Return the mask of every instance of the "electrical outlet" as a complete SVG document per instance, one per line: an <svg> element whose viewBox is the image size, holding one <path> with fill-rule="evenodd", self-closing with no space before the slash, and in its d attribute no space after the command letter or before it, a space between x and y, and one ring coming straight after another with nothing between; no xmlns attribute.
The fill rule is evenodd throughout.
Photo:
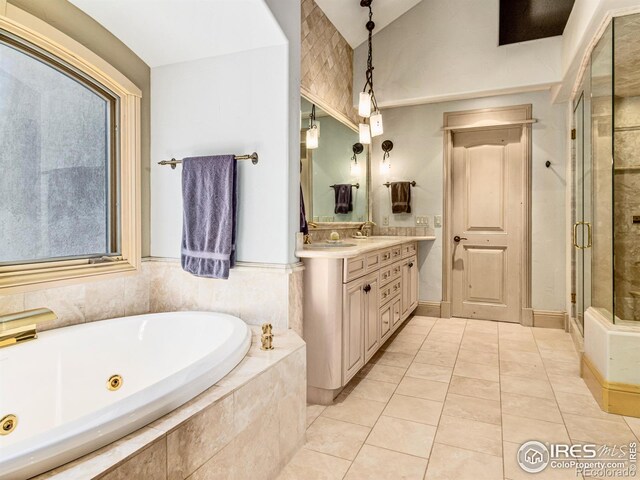
<svg viewBox="0 0 640 480"><path fill-rule="evenodd" d="M383 226L388 226L389 224L389 217L387 216L383 216Z"/></svg>
<svg viewBox="0 0 640 480"><path fill-rule="evenodd" d="M418 226L422 225L422 217L420 216L415 216L415 224Z"/></svg>
<svg viewBox="0 0 640 480"><path fill-rule="evenodd" d="M423 226L427 228L429 228L431 224L430 216L424 216L423 219Z"/></svg>
<svg viewBox="0 0 640 480"><path fill-rule="evenodd" d="M434 227L437 228L441 228L442 226L442 217L441 215L438 215L434 216Z"/></svg>

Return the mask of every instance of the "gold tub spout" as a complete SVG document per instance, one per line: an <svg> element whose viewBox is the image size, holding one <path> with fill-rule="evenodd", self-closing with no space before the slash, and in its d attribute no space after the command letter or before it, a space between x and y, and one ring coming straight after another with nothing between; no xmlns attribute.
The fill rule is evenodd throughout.
<svg viewBox="0 0 640 480"><path fill-rule="evenodd" d="M272 343L273 341L272 326L269 322L262 325L261 348L263 350L273 350L274 348Z"/></svg>
<svg viewBox="0 0 640 480"><path fill-rule="evenodd" d="M0 348L11 346L21 342L37 339L37 325L45 322L57 320L57 315L49 309L45 308L38 308L4 315L0 315Z"/></svg>

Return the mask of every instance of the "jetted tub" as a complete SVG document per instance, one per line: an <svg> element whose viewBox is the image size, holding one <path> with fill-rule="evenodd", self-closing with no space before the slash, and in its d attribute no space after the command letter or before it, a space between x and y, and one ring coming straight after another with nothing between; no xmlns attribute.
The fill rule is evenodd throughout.
<svg viewBox="0 0 640 480"><path fill-rule="evenodd" d="M203 312L174 312L126 317L67 327L41 333L36 340L0 349L0 419L10 414L17 415L17 427L8 435L0 436L0 479L24 479L61 465L110 443L136 430L176 408L218 382L240 362L251 346L251 330L241 319L226 314ZM120 388L117 381L108 382L115 375L121 376Z"/></svg>

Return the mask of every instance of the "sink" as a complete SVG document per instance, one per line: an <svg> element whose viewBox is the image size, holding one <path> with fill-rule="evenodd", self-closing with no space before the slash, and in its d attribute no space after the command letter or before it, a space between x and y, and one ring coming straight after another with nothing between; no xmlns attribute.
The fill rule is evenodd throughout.
<svg viewBox="0 0 640 480"><path fill-rule="evenodd" d="M310 250L318 250L333 249L344 248L355 247L356 245L351 243L341 242L335 243L319 243L307 245L304 245L304 248Z"/></svg>

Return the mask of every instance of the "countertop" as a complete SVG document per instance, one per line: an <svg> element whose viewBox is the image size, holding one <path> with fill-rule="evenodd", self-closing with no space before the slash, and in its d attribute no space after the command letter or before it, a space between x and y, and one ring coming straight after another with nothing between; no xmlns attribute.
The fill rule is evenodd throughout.
<svg viewBox="0 0 640 480"><path fill-rule="evenodd" d="M355 245L350 247L340 247L320 249L312 249L313 245L307 246L306 244L302 250L297 250L295 255L300 258L352 258L371 251L387 248L409 242L416 241L432 241L437 238L434 236L372 236L365 240L345 237L341 241ZM317 244L322 244L322 241Z"/></svg>

